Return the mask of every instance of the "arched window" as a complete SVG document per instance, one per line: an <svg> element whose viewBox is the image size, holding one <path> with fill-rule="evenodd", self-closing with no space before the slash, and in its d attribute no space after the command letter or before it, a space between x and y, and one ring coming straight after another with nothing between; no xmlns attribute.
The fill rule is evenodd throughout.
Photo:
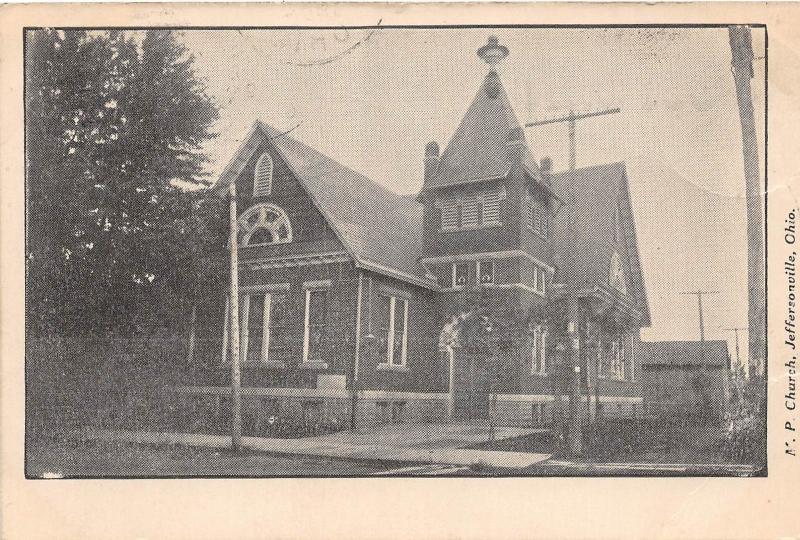
<svg viewBox="0 0 800 540"><path fill-rule="evenodd" d="M255 167L254 178L253 197L260 197L269 196L271 192L273 168L273 161L269 153L265 152L260 157Z"/></svg>
<svg viewBox="0 0 800 540"><path fill-rule="evenodd" d="M271 204L257 204L245 211L239 219L239 224L242 235L241 240L241 246L248 246L289 243L292 241L292 234L291 225L287 215L281 208Z"/></svg>

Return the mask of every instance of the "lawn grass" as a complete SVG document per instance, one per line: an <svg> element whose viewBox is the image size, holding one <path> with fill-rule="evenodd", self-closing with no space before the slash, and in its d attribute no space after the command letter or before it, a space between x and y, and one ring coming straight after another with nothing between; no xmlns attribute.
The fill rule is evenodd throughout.
<svg viewBox="0 0 800 540"><path fill-rule="evenodd" d="M368 475L383 469L379 464L322 458L294 456L280 456L248 451L233 453L229 450L198 448L181 445L143 445L124 443L64 439L39 441L27 446L26 477L31 478L67 478L84 477L101 478L218 476L223 477L316 476L355 476Z"/></svg>
<svg viewBox="0 0 800 540"><path fill-rule="evenodd" d="M740 463L724 449L725 432L722 424L709 422L679 424L648 421L637 423L626 420L609 420L601 422L596 440L593 426L584 426L584 443L585 455L581 458L575 458L567 455L563 444L559 445L551 433L537 433L490 443L486 442L474 445L468 448L484 450L543 453L551 454L556 458L568 458L582 463L601 462L611 463L702 464L733 464Z"/></svg>

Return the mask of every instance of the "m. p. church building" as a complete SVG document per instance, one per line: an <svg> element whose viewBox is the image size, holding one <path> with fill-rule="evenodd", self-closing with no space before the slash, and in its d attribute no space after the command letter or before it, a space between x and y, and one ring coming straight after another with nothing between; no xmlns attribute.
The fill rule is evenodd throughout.
<svg viewBox="0 0 800 540"><path fill-rule="evenodd" d="M583 414L634 415L642 400L635 357L640 328L650 324L624 164L618 162L555 173L548 158L536 162L495 67L509 52L492 37L477 53L491 67L444 151L433 141L424 146L424 176L417 196L400 196L259 120L215 185L221 193L235 181L239 208L240 357L245 411L360 423L481 419L491 415L499 424L548 424L579 383ZM207 377L182 391L217 399L228 392L230 379ZM229 334L222 335L222 364L229 362Z"/></svg>

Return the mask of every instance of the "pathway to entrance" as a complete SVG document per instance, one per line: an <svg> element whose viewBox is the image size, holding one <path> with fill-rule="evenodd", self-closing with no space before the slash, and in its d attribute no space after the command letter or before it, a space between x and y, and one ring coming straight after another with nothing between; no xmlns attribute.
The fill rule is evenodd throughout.
<svg viewBox="0 0 800 540"><path fill-rule="evenodd" d="M458 449L489 441L491 434L491 429L487 422L459 422L455 423L423 423L417 424L409 423L387 424L350 431L344 431L308 439L327 444L382 445L423 449ZM494 440L497 441L530 435L536 433L544 433L550 430L512 427L502 427L494 426Z"/></svg>
<svg viewBox="0 0 800 540"><path fill-rule="evenodd" d="M463 447L488 440L489 426L468 424L393 424L350 432L343 432L325 436L294 439L243 437L243 447L251 450L278 454L353 459L392 463L430 463L461 466L480 465L505 469L522 469L550 459L550 454L542 454L464 449ZM87 430L81 434L84 439L150 444L174 444L212 448L230 448L230 436L204 434L141 432L114 430ZM495 428L495 440L522 436L536 432L537 430L517 428Z"/></svg>

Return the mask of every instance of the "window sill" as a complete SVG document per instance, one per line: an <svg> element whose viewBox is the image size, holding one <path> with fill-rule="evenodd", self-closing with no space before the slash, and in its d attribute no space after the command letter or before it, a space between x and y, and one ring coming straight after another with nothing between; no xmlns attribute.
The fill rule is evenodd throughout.
<svg viewBox="0 0 800 540"><path fill-rule="evenodd" d="M403 365L389 364L385 363L377 364L377 370L380 371L408 372L409 370L407 366Z"/></svg>
<svg viewBox="0 0 800 540"><path fill-rule="evenodd" d="M250 361L246 361L241 363L242 367L249 368L262 368L281 369L286 367L286 364L282 362L270 362ZM228 366L230 363L228 361Z"/></svg>
<svg viewBox="0 0 800 540"><path fill-rule="evenodd" d="M323 370L328 368L328 364L324 362L304 362L298 365L298 369L315 370Z"/></svg>

